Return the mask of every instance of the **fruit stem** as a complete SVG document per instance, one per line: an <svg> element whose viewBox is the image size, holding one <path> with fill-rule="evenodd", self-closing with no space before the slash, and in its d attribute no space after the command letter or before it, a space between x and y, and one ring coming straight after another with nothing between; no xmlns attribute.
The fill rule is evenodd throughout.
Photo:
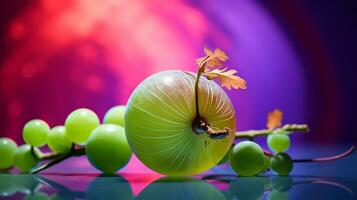
<svg viewBox="0 0 357 200"><path fill-rule="evenodd" d="M200 134L205 133L212 139L223 139L229 135L229 133L230 129L226 127L222 129L217 128L212 126L203 118L197 115L192 124L192 129L195 133Z"/></svg>
<svg viewBox="0 0 357 200"><path fill-rule="evenodd" d="M295 159L292 161L296 163L305 162L324 162L337 160L345 157L352 154L355 150L355 146L352 146L351 148L344 152L343 153L328 157L315 158L307 159Z"/></svg>
<svg viewBox="0 0 357 200"><path fill-rule="evenodd" d="M308 125L304 124L287 124L282 127L277 129L268 129L256 130L240 131L236 132L236 134L235 138L238 139L251 139L260 136L266 136L270 134L275 130L281 129L282 130L289 132L302 132L302 133L310 131Z"/></svg>
<svg viewBox="0 0 357 200"><path fill-rule="evenodd" d="M197 75L196 75L195 79L195 83L194 87L195 91L195 96L196 116L192 123L192 129L197 135L205 133L212 139L223 139L229 135L229 129L227 128L219 129L211 126L204 118L200 116L199 109L198 93L199 91L199 80L201 76L205 69L205 66L206 62L209 58L209 56L206 56L198 65Z"/></svg>
<svg viewBox="0 0 357 200"><path fill-rule="evenodd" d="M206 56L198 65L197 76L196 74L195 84L194 89L195 87L195 97L196 113L196 117L199 117L200 116L199 111L198 93L198 90L199 80L202 74L203 71L204 73L204 66L206 62L209 57L210 56Z"/></svg>
<svg viewBox="0 0 357 200"><path fill-rule="evenodd" d="M198 94L198 85L201 74L197 73L196 79L195 82L195 98L196 112L196 116L197 116L201 115L199 113L199 109Z"/></svg>
<svg viewBox="0 0 357 200"><path fill-rule="evenodd" d="M71 157L76 156L80 156L85 155L85 147L76 148L75 144L72 144L71 150L68 153L64 154L51 153L45 154L44 154L38 158L41 160L43 160L54 159L43 165L31 171L31 174L35 174L41 171L51 167Z"/></svg>
<svg viewBox="0 0 357 200"><path fill-rule="evenodd" d="M32 173L30 174L35 174L50 167L55 165L72 156L68 155L70 154L64 154L66 155L62 155L58 157L58 158L51 161L43 165L42 165L34 170L30 172Z"/></svg>

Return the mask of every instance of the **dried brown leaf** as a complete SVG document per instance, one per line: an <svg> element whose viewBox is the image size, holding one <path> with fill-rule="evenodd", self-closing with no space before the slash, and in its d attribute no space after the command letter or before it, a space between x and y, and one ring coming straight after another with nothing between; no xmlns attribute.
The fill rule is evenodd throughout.
<svg viewBox="0 0 357 200"><path fill-rule="evenodd" d="M282 123L283 115L282 111L278 109L274 109L274 110L268 113L267 120L267 127L268 129L272 129L276 128L281 127Z"/></svg>
<svg viewBox="0 0 357 200"><path fill-rule="evenodd" d="M217 67L222 66L223 62L224 62L229 59L228 58L228 57L221 49L217 48L212 52L209 48L205 47L204 50L204 52L206 56L199 58L196 61L199 66L200 64L200 67L213 68Z"/></svg>
<svg viewBox="0 0 357 200"><path fill-rule="evenodd" d="M226 87L229 90L231 90L232 86L234 89L240 89L238 88L245 89L246 89L246 81L238 76L237 76L234 74L238 72L235 70L230 70L226 71L227 68L223 68L225 69L215 69L211 71L206 70L203 74L205 76L210 80L212 80L216 78L218 78L220 83L222 87Z"/></svg>

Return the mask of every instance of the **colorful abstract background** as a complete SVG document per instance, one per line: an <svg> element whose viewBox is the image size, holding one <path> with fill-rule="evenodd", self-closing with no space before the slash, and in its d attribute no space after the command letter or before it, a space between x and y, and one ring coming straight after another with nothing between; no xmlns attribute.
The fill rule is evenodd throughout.
<svg viewBox="0 0 357 200"><path fill-rule="evenodd" d="M163 70L176 69L196 71L195 58L202 56L204 45L213 48L218 47L226 51L230 58L227 65L238 70L239 75L247 80L248 89L244 91L227 91L232 99L237 112L238 130L265 128L267 112L279 107L284 113L284 123L308 123L311 128L311 134L294 137L294 142L343 143L353 143L357 141L357 135L353 132L356 110L354 94L357 90L353 70L356 65L356 7L352 1L303 1L201 0L174 0L168 1L150 0L63 0L59 1L37 0L3 0L0 7L0 135L10 137L22 143L21 130L25 122L34 118L45 119L51 126L63 124L67 115L76 108L85 107L92 109L102 118L105 112L113 106L126 103L130 94L139 83L149 75Z"/></svg>

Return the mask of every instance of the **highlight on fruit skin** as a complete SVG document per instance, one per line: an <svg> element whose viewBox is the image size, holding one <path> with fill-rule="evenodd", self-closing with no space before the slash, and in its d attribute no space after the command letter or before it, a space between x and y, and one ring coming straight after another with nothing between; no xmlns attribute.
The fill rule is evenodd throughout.
<svg viewBox="0 0 357 200"><path fill-rule="evenodd" d="M222 128L226 127L230 129L230 134L226 138L218 140L210 138L205 134L198 134L194 132L192 126L193 122L196 117L195 94L194 84L196 76L177 70L159 72L151 76L143 81L134 91L128 100L125 116L125 130L128 141L133 151L142 162L148 167L162 174L180 176L197 174L204 171L216 165L224 156L230 148L234 138L235 126L235 110L229 98L222 88L214 82L201 77L199 84L198 97L200 116L215 127Z"/></svg>

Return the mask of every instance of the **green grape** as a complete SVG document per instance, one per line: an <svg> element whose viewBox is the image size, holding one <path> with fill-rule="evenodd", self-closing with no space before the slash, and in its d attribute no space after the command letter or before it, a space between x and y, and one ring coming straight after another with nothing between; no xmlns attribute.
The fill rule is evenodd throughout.
<svg viewBox="0 0 357 200"><path fill-rule="evenodd" d="M4 169L9 168L13 165L13 159L15 152L17 148L17 145L12 139L8 138L0 138L0 153L1 157L0 162L0 169Z"/></svg>
<svg viewBox="0 0 357 200"><path fill-rule="evenodd" d="M230 186L229 191L233 197L233 198L230 199L249 200L258 200L262 199L264 192L264 185L265 177L238 177L230 183Z"/></svg>
<svg viewBox="0 0 357 200"><path fill-rule="evenodd" d="M26 143L32 146L34 146L38 147L43 145L46 144L48 135L48 133L50 129L48 125L45 121L38 119L34 119L36 120L32 120L26 123L23 129L23 138Z"/></svg>
<svg viewBox="0 0 357 200"><path fill-rule="evenodd" d="M268 197L268 200L286 200L290 199L288 197L288 193L286 192L282 192L277 190L273 190L272 193L271 191Z"/></svg>
<svg viewBox="0 0 357 200"><path fill-rule="evenodd" d="M114 124L118 125L122 127L124 127L124 123L125 107L124 105L120 105L122 106L117 106L113 107L109 110L107 112L104 117L103 122L105 124Z"/></svg>
<svg viewBox="0 0 357 200"><path fill-rule="evenodd" d="M282 176L285 176L289 174L293 167L293 163L292 160L288 154L284 153L278 153L271 158L270 163L271 168L278 174Z"/></svg>
<svg viewBox="0 0 357 200"><path fill-rule="evenodd" d="M105 124L98 127L93 131L87 142L86 149L86 154L88 159L92 165L96 168L100 170L104 173L113 174L119 169L125 166L128 162L130 158L132 153L129 145L126 139L125 132L124 128L113 124Z"/></svg>
<svg viewBox="0 0 357 200"><path fill-rule="evenodd" d="M267 143L270 149L278 153L287 151L290 145L290 139L287 132L282 130L276 130L278 131L274 131L271 135L270 133L267 138Z"/></svg>
<svg viewBox="0 0 357 200"><path fill-rule="evenodd" d="M273 189L278 190L284 192L289 191L293 184L293 181L290 177L286 176L275 176L270 178L271 185Z"/></svg>
<svg viewBox="0 0 357 200"><path fill-rule="evenodd" d="M16 193L16 188L14 186L13 181L13 177L16 175L8 174L0 174L0 197L5 196L10 196Z"/></svg>
<svg viewBox="0 0 357 200"><path fill-rule="evenodd" d="M70 141L78 144L81 143L86 142L91 133L95 128L99 126L100 122L97 116L94 112L90 110L85 108L81 108L74 111L70 113L65 122L66 133Z"/></svg>
<svg viewBox="0 0 357 200"><path fill-rule="evenodd" d="M39 163L39 159L33 155L33 153L31 150L31 146L26 144L19 147L18 148L15 153L14 158L14 164L16 168L23 172L27 172L37 165Z"/></svg>
<svg viewBox="0 0 357 200"><path fill-rule="evenodd" d="M137 198L139 200L166 199L175 200L202 200L200 199L209 200L224 200L226 199L223 193L216 188L212 185L201 180L191 178L165 177L153 182L142 191Z"/></svg>
<svg viewBox="0 0 357 200"><path fill-rule="evenodd" d="M270 157L264 154L264 161L263 166L261 171L263 172L269 169L270 165Z"/></svg>
<svg viewBox="0 0 357 200"><path fill-rule="evenodd" d="M129 182L127 180L120 176L105 176L101 175L101 176L96 177L90 184L86 192L86 200L110 199L131 200L135 199L132 192Z"/></svg>
<svg viewBox="0 0 357 200"><path fill-rule="evenodd" d="M213 138L207 137L207 133L200 134L193 130L193 122L196 117L195 90L194 92L195 76L181 71L174 70L160 72L149 77L142 82L134 91L131 95L126 106L125 119L125 132L130 146L132 150L142 163L153 170L159 173L172 176L188 176L203 172L215 166L224 157L231 147L234 138L235 126L236 121L234 108L229 98L222 88L213 81L209 81L205 77L201 77L199 83L198 97L199 101L198 105L200 117L216 127L222 129L226 127L230 129L230 133L226 138L218 140Z"/></svg>
<svg viewBox="0 0 357 200"><path fill-rule="evenodd" d="M13 177L13 184L17 191L27 194L29 194L33 191L40 185L39 181L34 177L37 175L22 174L18 174L14 176Z"/></svg>
<svg viewBox="0 0 357 200"><path fill-rule="evenodd" d="M57 126L53 128L52 128L49 133L48 136L48 145L51 150L58 153L64 153L68 152L71 148L72 144L69 140L67 136L65 127L63 126Z"/></svg>
<svg viewBox="0 0 357 200"><path fill-rule="evenodd" d="M33 194L29 194L24 197L24 200L48 200L51 198L46 194L41 192L37 192Z"/></svg>
<svg viewBox="0 0 357 200"><path fill-rule="evenodd" d="M243 141L234 146L232 153L230 155L230 163L234 171L238 174L242 176L253 176L257 174L262 170L264 162L264 155L263 151L259 145L253 142L249 141Z"/></svg>

